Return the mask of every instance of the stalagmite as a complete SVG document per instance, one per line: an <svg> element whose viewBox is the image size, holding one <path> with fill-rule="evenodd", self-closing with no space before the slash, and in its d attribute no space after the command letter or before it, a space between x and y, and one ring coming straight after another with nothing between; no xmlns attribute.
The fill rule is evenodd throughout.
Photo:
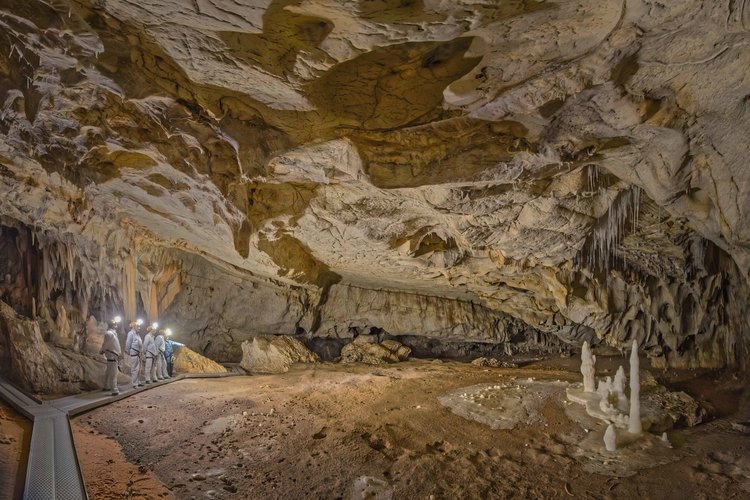
<svg viewBox="0 0 750 500"><path fill-rule="evenodd" d="M581 358L581 372L583 375L583 384L585 392L595 392L595 364L596 358L591 351L587 340L583 344Z"/></svg>
<svg viewBox="0 0 750 500"><path fill-rule="evenodd" d="M604 437L604 441L607 451L616 451L617 448L616 443L616 435L615 430L613 424L609 424L605 432Z"/></svg>
<svg viewBox="0 0 750 500"><path fill-rule="evenodd" d="M617 409L623 412L628 410L629 402L625 392L626 377L624 372L624 368L620 366L617 371L614 379L613 386L613 391L616 396L617 400Z"/></svg>
<svg viewBox="0 0 750 500"><path fill-rule="evenodd" d="M631 391L630 398L630 408L628 429L630 433L639 434L642 432L642 428L640 414L640 407L639 394L640 390L639 369L638 346L637 342L634 338L630 361L630 387Z"/></svg>

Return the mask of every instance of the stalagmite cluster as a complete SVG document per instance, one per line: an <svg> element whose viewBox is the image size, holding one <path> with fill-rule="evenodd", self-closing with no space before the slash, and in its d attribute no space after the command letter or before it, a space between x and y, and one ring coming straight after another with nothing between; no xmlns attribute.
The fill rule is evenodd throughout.
<svg viewBox="0 0 750 500"><path fill-rule="evenodd" d="M595 373L595 361L597 357L593 355L590 346L585 342L581 354L581 371L583 375L582 389L571 388L567 391L569 399L584 404L590 415L602 419L619 428L628 427L633 433L637 433L629 423L631 416L637 418L640 426L640 418L638 413L634 413L633 408L639 408L639 386L637 346L634 341L635 348L631 358L630 398L625 393L625 387L626 379L623 367L619 367L615 375L614 380L609 376L599 379L596 390L592 390L596 382ZM629 408L630 414L626 413Z"/></svg>
<svg viewBox="0 0 750 500"><path fill-rule="evenodd" d="M567 388L567 400L583 405L590 416L603 420L608 425L602 436L607 451L617 451L617 428L626 429L632 437L628 439L629 444L646 430L662 432L665 424L669 419L665 414L671 411L669 400L675 398L667 391L655 390L658 384L652 383L651 388L653 394L646 398L646 413L642 412L641 380L640 363L638 353L638 341L633 339L630 357L630 366L629 395L625 393L626 378L624 368L620 365L613 380L610 376L600 379L595 392L586 389L587 380L593 368L592 361L593 355L589 346L585 344L581 354L581 371L584 375L583 384ZM690 404L686 404L685 408L688 412L699 412L698 407L689 410ZM662 433L660 440L669 444L666 433ZM692 399L682 393L677 393L677 398ZM671 428L672 420L667 428Z"/></svg>

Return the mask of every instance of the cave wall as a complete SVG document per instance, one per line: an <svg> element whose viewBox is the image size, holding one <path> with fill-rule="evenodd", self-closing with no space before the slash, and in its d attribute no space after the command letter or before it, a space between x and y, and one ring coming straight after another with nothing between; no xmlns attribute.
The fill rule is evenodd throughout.
<svg viewBox="0 0 750 500"><path fill-rule="evenodd" d="M667 368L713 368L732 367L747 370L750 351L750 323L744 312L747 306L748 283L740 274L734 262L724 253L721 268L710 271L702 270L689 279L675 276L641 276L613 271L599 280L578 272L560 277L570 285L571 292L560 309L572 322L589 327L594 331L597 339L607 345L624 350L634 338L648 355L652 366Z"/></svg>
<svg viewBox="0 0 750 500"><path fill-rule="evenodd" d="M513 317L470 302L436 296L383 290L372 290L346 285L332 285L321 293L317 289L291 288L221 268L200 257L184 254L179 257L182 271L182 289L160 320L176 332L176 339L217 360L237 363L241 357L241 343L258 335L277 334L298 335L310 344L315 344L315 339L339 340L342 345L361 335L375 335L379 338L412 336L435 340L436 354L441 343L468 344L478 343L489 344L522 343L531 335L534 339L540 332ZM515 333L530 332L520 337Z"/></svg>
<svg viewBox="0 0 750 500"><path fill-rule="evenodd" d="M15 310L30 316L33 308L32 300L35 294L29 289L33 281L31 275L31 268L29 260L31 256L28 250L30 233L26 231L19 232L16 228L5 226L0 226L0 300L8 304Z"/></svg>
<svg viewBox="0 0 750 500"><path fill-rule="evenodd" d="M311 314L312 308L318 299L315 291L299 287L286 287L272 281L217 266L201 257L183 254L181 258L182 288L171 305L161 317L160 321L175 331L175 340L186 343L191 348L215 360L229 362L239 362L242 355L241 343L259 334L296 334L299 328L308 331L313 321Z"/></svg>
<svg viewBox="0 0 750 500"><path fill-rule="evenodd" d="M361 334L381 330L395 336L406 335L422 336L447 341L501 343L508 340L506 332L510 324L515 323L514 318L471 302L428 295L385 290L374 290L344 285L333 285L329 289L322 305L316 313L320 318L313 333L318 336L351 339Z"/></svg>

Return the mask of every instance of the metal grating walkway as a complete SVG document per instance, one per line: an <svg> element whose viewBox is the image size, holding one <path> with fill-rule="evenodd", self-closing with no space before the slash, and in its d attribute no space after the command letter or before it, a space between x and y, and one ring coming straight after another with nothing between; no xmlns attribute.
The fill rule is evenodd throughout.
<svg viewBox="0 0 750 500"><path fill-rule="evenodd" d="M11 384L0 378L0 396L18 412L33 421L23 500L84 500L88 498L75 449L69 418L89 410L109 404L142 391L187 378L216 378L245 374L233 370L232 372L216 374L182 374L171 379L154 383L133 390L128 384L120 387L120 396L112 396L107 392L94 391L42 402L28 396Z"/></svg>

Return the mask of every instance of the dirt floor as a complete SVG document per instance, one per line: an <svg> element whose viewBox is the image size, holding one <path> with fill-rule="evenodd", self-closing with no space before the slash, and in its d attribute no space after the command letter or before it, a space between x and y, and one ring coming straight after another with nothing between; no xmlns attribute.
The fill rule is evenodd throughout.
<svg viewBox="0 0 750 500"><path fill-rule="evenodd" d="M415 361L382 367L324 364L294 367L288 374L184 380L144 392L78 417L73 423L76 445L91 498L253 498L338 498L421 499L464 498L676 498L750 498L750 437L733 430L730 422L748 419L750 407L740 396L744 381L730 375L695 378L697 374L670 374L689 391L688 379L695 379L699 398L709 396L720 416L705 425L668 433L674 448L674 462L643 470L628 478L588 472L591 458L581 454L579 446L588 431L567 417L563 401L553 397L540 404L537 418L508 430L492 430L489 426L458 416L438 402L440 396L466 386L532 377L536 380L580 381L576 362L562 361L537 363L520 369L483 368L457 362Z"/></svg>
<svg viewBox="0 0 750 500"><path fill-rule="evenodd" d="M13 410L0 399L0 498L6 499L15 498L21 498L25 473L25 465L28 451L31 432L31 422L27 419Z"/></svg>

